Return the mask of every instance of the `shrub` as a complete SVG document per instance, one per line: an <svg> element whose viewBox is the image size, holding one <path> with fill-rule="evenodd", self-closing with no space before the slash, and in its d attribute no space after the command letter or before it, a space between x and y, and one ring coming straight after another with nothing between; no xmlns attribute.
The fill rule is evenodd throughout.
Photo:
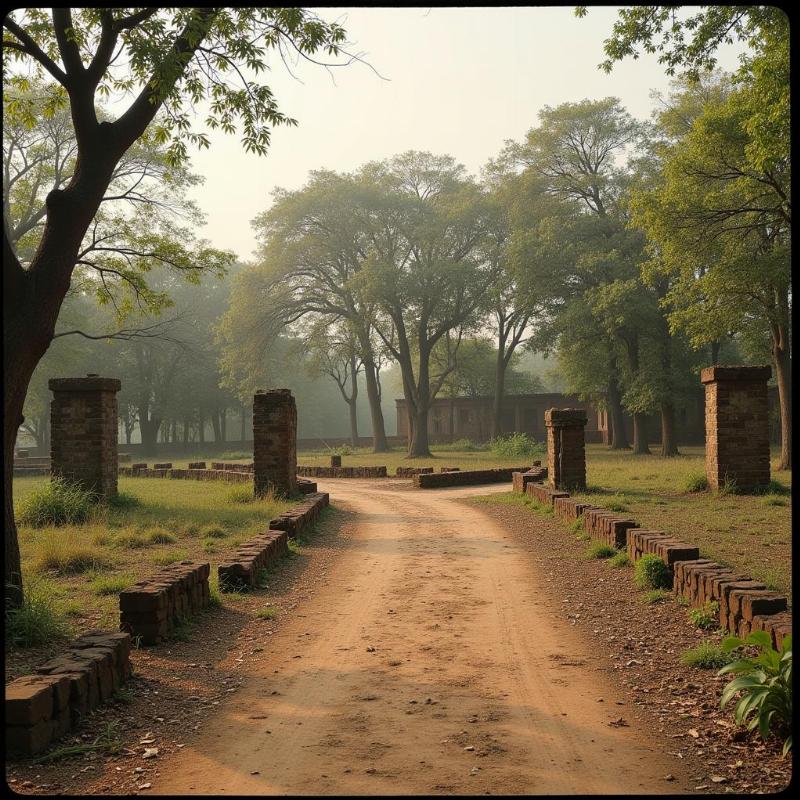
<svg viewBox="0 0 800 800"><path fill-rule="evenodd" d="M584 520L583 515L580 515L575 521L570 524L569 528L573 533L577 534L582 532L584 527Z"/></svg>
<svg viewBox="0 0 800 800"><path fill-rule="evenodd" d="M21 608L7 608L5 617L6 627L6 641L17 647L33 647L65 639L70 635L69 626L55 597L57 591L54 586L45 580L28 578L25 584L24 599Z"/></svg>
<svg viewBox="0 0 800 800"><path fill-rule="evenodd" d="M544 453L545 449L543 444L538 442L526 433L514 433L501 436L491 440L490 444L490 448L493 454L500 458L508 458L531 459Z"/></svg>
<svg viewBox="0 0 800 800"><path fill-rule="evenodd" d="M708 481L705 473L697 471L689 474L684 483L684 491L688 493L696 493L706 491L708 490Z"/></svg>
<svg viewBox="0 0 800 800"><path fill-rule="evenodd" d="M252 487L242 486L237 486L229 490L227 494L227 502L234 504L245 504L254 502L255 496Z"/></svg>
<svg viewBox="0 0 800 800"><path fill-rule="evenodd" d="M721 645L709 642L701 642L699 645L684 652L680 658L681 663L687 666L691 666L703 669L718 669L724 666L730 662L731 658L723 649Z"/></svg>
<svg viewBox="0 0 800 800"><path fill-rule="evenodd" d="M715 601L709 601L701 608L690 609L688 613L689 620L697 627L701 629L706 630L717 626L717 622L719 609L719 604Z"/></svg>
<svg viewBox="0 0 800 800"><path fill-rule="evenodd" d="M223 528L219 526L206 526L201 529L200 533L202 537L209 538L224 538L227 536L227 532Z"/></svg>
<svg viewBox="0 0 800 800"><path fill-rule="evenodd" d="M86 521L92 514L96 506L96 496L77 485L60 478L53 478L50 482L33 492L19 503L15 515L21 524L39 527L50 525L80 524Z"/></svg>
<svg viewBox="0 0 800 800"><path fill-rule="evenodd" d="M725 653L730 653L744 645L752 645L760 650L755 657L736 660L719 670L718 675L732 674L739 676L727 684L722 693L720 706L724 708L735 696L741 692L735 711L735 719L738 724L746 724L748 730L758 729L763 740L773 733L785 736L783 750L784 757L792 747L791 725L792 717L792 659L791 636L785 636L780 652L772 647L769 634L762 631L755 631L744 640L731 636L724 640L722 646Z"/></svg>
<svg viewBox="0 0 800 800"><path fill-rule="evenodd" d="M437 451L450 452L473 452L486 451L490 449L489 443L477 443L468 438L462 438L449 443L436 445L435 448Z"/></svg>
<svg viewBox="0 0 800 800"><path fill-rule="evenodd" d="M644 593L643 598L644 602L649 605L652 605L664 602L671 597L671 593L663 589L654 589Z"/></svg>
<svg viewBox="0 0 800 800"><path fill-rule="evenodd" d="M339 446L331 447L327 447L327 452L331 455L348 456L353 454L353 449L350 445L344 444Z"/></svg>
<svg viewBox="0 0 800 800"><path fill-rule="evenodd" d="M671 580L667 566L656 554L647 554L637 561L635 565L634 578L637 586L641 589L648 589L671 588Z"/></svg>
<svg viewBox="0 0 800 800"><path fill-rule="evenodd" d="M612 566L616 568L621 568L630 565L630 559L627 553L623 551L620 551L614 556L610 558L609 563Z"/></svg>
<svg viewBox="0 0 800 800"><path fill-rule="evenodd" d="M94 548L79 544L62 537L50 537L39 545L39 556L33 568L38 572L54 572L61 575L81 574L92 570L101 571L113 566L112 560Z"/></svg>
<svg viewBox="0 0 800 800"><path fill-rule="evenodd" d="M587 559L605 559L617 555L618 551L613 547L604 543L596 543L588 548L584 554Z"/></svg>
<svg viewBox="0 0 800 800"><path fill-rule="evenodd" d="M214 539L204 539L202 542L202 546L205 553L211 554L215 553L219 550L217 543Z"/></svg>

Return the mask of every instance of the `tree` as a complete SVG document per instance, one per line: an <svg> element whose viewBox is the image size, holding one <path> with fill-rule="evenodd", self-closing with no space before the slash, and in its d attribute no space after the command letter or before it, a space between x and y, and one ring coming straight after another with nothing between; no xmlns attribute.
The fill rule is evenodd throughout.
<svg viewBox="0 0 800 800"><path fill-rule="evenodd" d="M778 74L786 56L779 43L754 62L762 66L750 83L711 96L683 134L671 138L660 148L661 176L655 186L637 193L633 203L635 219L648 233L652 258L648 266L651 282L661 281L671 330L683 330L695 348L714 342L733 332L759 335L770 341L781 411L781 468L791 467L791 363L790 340L791 294L790 246L791 228L790 168L788 128L781 157L779 136L768 141L752 135L750 123L763 112L764 76Z"/></svg>
<svg viewBox="0 0 800 800"><path fill-rule="evenodd" d="M142 137L161 109L166 114L153 133L157 143L170 143L167 151L173 164L186 160L188 143L208 146L206 134L192 130L188 105L210 98L207 125L232 132L241 123L244 147L259 153L267 151L271 125L294 123L279 111L270 87L243 78L242 66L258 74L266 68L263 53L269 49L292 47L307 57L322 49L336 55L345 38L341 26L324 23L301 8L244 8L114 9L109 8L63 9L17 9L4 17L3 75L9 75L14 58L64 87L77 143L76 167L66 187L51 190L46 199L47 215L39 242L28 266L22 264L12 249L8 220L4 218L4 400L5 578L7 606L16 607L22 602L22 576L13 510L12 463L14 446L28 384L35 368L52 341L56 322L87 234L123 155ZM97 118L96 95L112 91L135 95L127 109L114 122ZM11 76L18 86L23 78Z"/></svg>
<svg viewBox="0 0 800 800"><path fill-rule="evenodd" d="M427 425L430 406L448 375L455 368L457 351L463 336L475 326L485 310L486 294L496 277L493 261L486 258L482 246L488 231L490 210L477 183L465 177L465 169L449 156L438 156L425 152L409 151L381 164L369 164L360 173L365 192L362 221L367 233L370 252L357 281L377 310L375 328L390 354L399 363L410 426L408 457L430 456ZM432 372L431 354L439 342L446 352L445 364L438 372Z"/></svg>

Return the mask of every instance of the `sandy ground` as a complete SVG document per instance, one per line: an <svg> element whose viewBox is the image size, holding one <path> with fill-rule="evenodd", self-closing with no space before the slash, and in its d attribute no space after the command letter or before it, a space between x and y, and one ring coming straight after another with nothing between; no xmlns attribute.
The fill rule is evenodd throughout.
<svg viewBox="0 0 800 800"><path fill-rule="evenodd" d="M180 794L653 793L687 791L691 784L659 750L658 742L632 720L620 723L622 695L600 672L589 643L555 614L560 598L548 596L541 575L506 531L481 510L452 501L473 494L485 494L495 487L406 492L381 481L320 481L336 505L354 513L347 548L304 607L274 636L270 650L244 677L242 688L199 739L162 765L158 792Z"/></svg>

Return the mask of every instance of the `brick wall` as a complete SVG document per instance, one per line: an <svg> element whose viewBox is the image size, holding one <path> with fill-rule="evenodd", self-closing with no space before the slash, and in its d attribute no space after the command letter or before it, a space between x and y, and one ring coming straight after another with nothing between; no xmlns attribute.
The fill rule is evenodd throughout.
<svg viewBox="0 0 800 800"><path fill-rule="evenodd" d="M302 476L322 478L384 478L388 476L387 470L387 466L355 466L343 467L309 466L297 465L297 474Z"/></svg>
<svg viewBox="0 0 800 800"><path fill-rule="evenodd" d="M285 530L290 538L294 538L304 529L314 524L323 509L329 505L329 494L316 492L307 495L307 499L283 513L281 516L270 521L269 530Z"/></svg>
<svg viewBox="0 0 800 800"><path fill-rule="evenodd" d="M717 489L725 483L726 477L735 481L737 489L745 492L768 485L770 478L769 425L769 409L767 383L771 373L770 366L743 367L739 366L712 366L701 370L701 381L705 388L706 462L706 475L711 489Z"/></svg>
<svg viewBox="0 0 800 800"><path fill-rule="evenodd" d="M253 403L254 459L255 491L260 497L271 488L276 494L284 496L294 494L296 490L297 463L296 446L297 414L295 401L289 388L256 392Z"/></svg>
<svg viewBox="0 0 800 800"><path fill-rule="evenodd" d="M51 474L75 482L104 499L115 496L117 492L117 406L116 393L121 387L120 380L90 375L84 378L71 378L51 379L48 384L53 394L51 405Z"/></svg>
<svg viewBox="0 0 800 800"><path fill-rule="evenodd" d="M586 489L586 477L584 431L587 421L586 411L582 409L562 409L550 408L545 413L545 423L547 431L548 476L550 485L557 489Z"/></svg>
<svg viewBox="0 0 800 800"><path fill-rule="evenodd" d="M414 487L419 488L440 488L467 485L476 485L488 483L506 482L511 481L514 472L527 472L527 467L512 467L495 469L463 471L452 471L430 474L418 474L413 477Z"/></svg>
<svg viewBox="0 0 800 800"><path fill-rule="evenodd" d="M218 565L219 586L221 591L231 591L254 588L259 572L288 553L288 533L283 530L272 530L260 534L242 545L224 562Z"/></svg>

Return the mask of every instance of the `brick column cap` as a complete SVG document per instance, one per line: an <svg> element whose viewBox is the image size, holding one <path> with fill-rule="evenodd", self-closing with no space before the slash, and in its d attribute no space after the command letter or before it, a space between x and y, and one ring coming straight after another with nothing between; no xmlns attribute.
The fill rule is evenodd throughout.
<svg viewBox="0 0 800 800"><path fill-rule="evenodd" d="M587 411L583 409L565 408L562 409L552 408L545 411L545 426L556 426L586 425L588 419Z"/></svg>
<svg viewBox="0 0 800 800"><path fill-rule="evenodd" d="M105 378L93 375L81 378L57 378L49 379L48 384L49 389L55 392L84 392L103 391L118 392L121 387L121 380L114 378Z"/></svg>
<svg viewBox="0 0 800 800"><path fill-rule="evenodd" d="M706 384L721 381L750 382L766 382L771 376L771 369L770 365L758 366L724 365L715 365L702 369L700 379L702 384Z"/></svg>
<svg viewBox="0 0 800 800"><path fill-rule="evenodd" d="M291 389L283 388L263 390L257 390L254 395L254 404L257 400L261 404L283 404L293 399Z"/></svg>

